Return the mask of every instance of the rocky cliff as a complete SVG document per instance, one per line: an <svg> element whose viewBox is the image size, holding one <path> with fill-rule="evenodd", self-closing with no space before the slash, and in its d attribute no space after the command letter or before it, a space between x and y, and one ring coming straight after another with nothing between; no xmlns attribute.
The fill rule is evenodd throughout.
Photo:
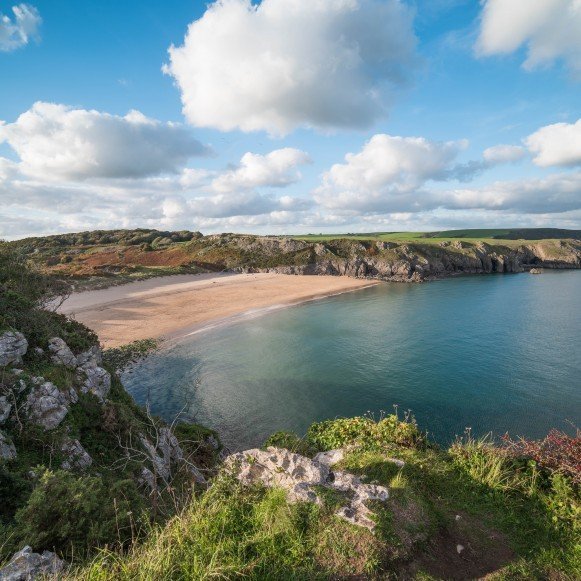
<svg viewBox="0 0 581 581"><path fill-rule="evenodd" d="M250 245L255 252L263 252L267 257L273 250L282 262L291 255L310 251L310 257L301 264L282 264L278 266L254 267L242 267L241 270L304 275L340 275L406 282L416 282L460 274L503 273L521 272L540 267L556 269L581 268L581 243L577 241L546 241L515 246L492 245L482 242L447 241L436 244L403 244L381 241L371 241L365 242L343 239L322 243L310 243L287 239L258 239L262 250L257 249L256 240ZM237 240L236 244L249 248L244 240Z"/></svg>
<svg viewBox="0 0 581 581"><path fill-rule="evenodd" d="M156 237L152 242L139 242L142 238L98 237L96 243L90 243L91 238L74 236L53 237L18 242L17 247L50 273L67 277L76 284L85 284L91 280L105 285L162 274L220 271L272 272L301 275L340 275L396 281L415 282L459 274L520 272L536 268L581 268L581 241L576 239L557 239L533 241L509 240L475 240L418 238L410 241L355 238L342 238L314 241L293 238L227 234L203 236L199 233L189 238Z"/></svg>

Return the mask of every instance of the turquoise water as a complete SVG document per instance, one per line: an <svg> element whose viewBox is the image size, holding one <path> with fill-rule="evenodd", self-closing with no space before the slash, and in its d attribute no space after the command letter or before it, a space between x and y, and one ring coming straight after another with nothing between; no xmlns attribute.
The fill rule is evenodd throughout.
<svg viewBox="0 0 581 581"><path fill-rule="evenodd" d="M566 420L581 425L581 271L547 271L542 275L493 275L456 278L419 285L388 283L357 292L315 301L195 335L149 358L123 379L127 388L140 404L149 400L152 411L170 420L181 412L183 417L217 429L230 449L259 445L272 432L285 429L304 433L311 421L394 409L412 409L420 425L442 444L450 441L468 426L477 434L506 432L540 438L552 427L571 429Z"/></svg>

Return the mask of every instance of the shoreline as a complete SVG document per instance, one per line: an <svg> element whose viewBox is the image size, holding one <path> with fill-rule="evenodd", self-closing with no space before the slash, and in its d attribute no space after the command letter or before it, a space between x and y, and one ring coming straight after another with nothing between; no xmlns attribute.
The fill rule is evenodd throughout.
<svg viewBox="0 0 581 581"><path fill-rule="evenodd" d="M87 325L95 331L105 348L118 347L138 340L152 338L174 341L221 326L231 324L276 310L377 285L382 281L335 276L297 276L269 273L244 274L222 273L179 275L149 279L103 289L74 293L59 307L59 312L66 314Z"/></svg>

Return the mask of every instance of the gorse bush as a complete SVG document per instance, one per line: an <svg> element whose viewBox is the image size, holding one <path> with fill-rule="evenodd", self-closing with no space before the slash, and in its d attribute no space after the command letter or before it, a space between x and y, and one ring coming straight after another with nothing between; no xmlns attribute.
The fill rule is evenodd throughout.
<svg viewBox="0 0 581 581"><path fill-rule="evenodd" d="M101 478L94 476L78 476L63 470L52 471L48 470L42 474L26 505L16 513L14 536L17 540L35 547L51 548L63 555L86 554L90 548L108 542L116 542L121 546L136 538L140 519L144 504L132 480L118 481L108 485Z"/></svg>
<svg viewBox="0 0 581 581"><path fill-rule="evenodd" d="M402 420L396 415L388 415L376 421L370 417L362 416L351 418L341 418L312 424L307 433L307 440L322 450L344 447L350 445L355 445L363 449L375 450L387 447L391 445L412 446L422 445L425 441L425 437L421 432L412 416L408 415Z"/></svg>

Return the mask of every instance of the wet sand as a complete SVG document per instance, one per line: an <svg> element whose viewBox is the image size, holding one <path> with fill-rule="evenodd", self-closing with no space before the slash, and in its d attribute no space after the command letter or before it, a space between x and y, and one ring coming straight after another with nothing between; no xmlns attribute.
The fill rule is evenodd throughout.
<svg viewBox="0 0 581 581"><path fill-rule="evenodd" d="M255 274L209 274L172 276L157 278L99 290L76 293L64 302L60 310L96 331L104 347L116 347L136 340L150 338L177 338L248 316L322 297L351 291L377 284L377 281L331 276L297 276L265 273Z"/></svg>

